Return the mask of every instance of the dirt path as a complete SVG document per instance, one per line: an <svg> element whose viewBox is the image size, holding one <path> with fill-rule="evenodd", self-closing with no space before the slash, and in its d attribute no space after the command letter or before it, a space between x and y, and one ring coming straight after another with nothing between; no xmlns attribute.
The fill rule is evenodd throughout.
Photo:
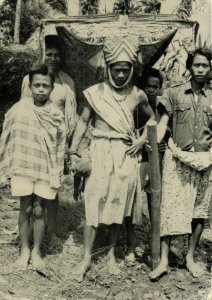
<svg viewBox="0 0 212 300"><path fill-rule="evenodd" d="M30 264L27 271L19 272L14 268L13 263L19 252L17 233L17 225L19 202L11 197L9 189L1 191L0 206L0 299L22 299L26 300L49 299L75 299L98 300L102 299L113 300L133 300L154 299L161 300L165 299L178 300L206 300L210 289L212 241L212 232L208 224L204 232L196 258L205 264L207 271L201 278L195 279L183 268L184 262L183 258L186 250L186 238L180 238L175 240L172 247L171 260L171 272L155 283L150 282L147 275L150 271L149 222L146 212L143 218L142 226L136 228L137 246L137 260L133 267L123 262L125 251L125 234L124 229L121 235L117 251L122 271L119 277L109 276L106 264L105 251L107 236L106 228L100 228L94 252L98 254L93 257L92 265L84 281L80 285L71 279L72 268L80 261L82 253L82 233L84 212L82 203L74 201L72 196L73 186L72 180L68 176L60 192L60 207L57 230L58 235L62 241L62 245L49 245L44 241L43 250L47 267L44 273L38 273L32 270Z"/></svg>

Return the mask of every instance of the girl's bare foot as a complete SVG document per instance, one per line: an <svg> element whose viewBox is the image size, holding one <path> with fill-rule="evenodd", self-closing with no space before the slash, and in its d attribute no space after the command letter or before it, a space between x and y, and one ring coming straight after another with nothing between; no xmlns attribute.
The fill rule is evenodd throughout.
<svg viewBox="0 0 212 300"><path fill-rule="evenodd" d="M119 266L116 261L115 258L109 256L108 266L108 270L111 275L119 275L121 271Z"/></svg>
<svg viewBox="0 0 212 300"><path fill-rule="evenodd" d="M19 257L15 262L15 267L19 270L25 270L27 269L30 257L30 250L28 249L23 249L25 250L21 250L21 253Z"/></svg>
<svg viewBox="0 0 212 300"><path fill-rule="evenodd" d="M168 268L169 270L167 263L160 262L158 266L151 272L149 274L149 276L148 274L150 280L155 281L157 280L162 276L168 273Z"/></svg>
<svg viewBox="0 0 212 300"><path fill-rule="evenodd" d="M135 261L135 255L134 251L128 251L128 252L125 257L125 260L130 263L134 263Z"/></svg>
<svg viewBox="0 0 212 300"><path fill-rule="evenodd" d="M80 283L82 282L85 275L87 271L90 266L91 260L91 258L84 258L74 269L72 275L75 280Z"/></svg>
<svg viewBox="0 0 212 300"><path fill-rule="evenodd" d="M31 257L32 263L32 269L36 271L42 271L45 267L45 263L43 259L41 257L40 253L36 251L33 250L32 253Z"/></svg>
<svg viewBox="0 0 212 300"><path fill-rule="evenodd" d="M196 263L195 263L193 259L187 259L186 262L186 266L188 270L191 274L192 276L196 278L197 277L199 277L203 275L204 274L204 270L201 266L200 264Z"/></svg>

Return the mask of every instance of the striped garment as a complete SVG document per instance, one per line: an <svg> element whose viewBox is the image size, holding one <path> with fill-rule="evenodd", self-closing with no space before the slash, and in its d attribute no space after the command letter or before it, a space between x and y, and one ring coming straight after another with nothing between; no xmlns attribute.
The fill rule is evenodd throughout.
<svg viewBox="0 0 212 300"><path fill-rule="evenodd" d="M62 113L54 104L49 101L42 107L36 107L29 99L25 98L16 103L5 115L5 120L3 126L3 131L0 140L0 185L6 184L8 179L15 175L29 178L35 181L42 181L47 183L54 188L58 188L61 184L64 162L64 154L66 135L64 117Z"/></svg>

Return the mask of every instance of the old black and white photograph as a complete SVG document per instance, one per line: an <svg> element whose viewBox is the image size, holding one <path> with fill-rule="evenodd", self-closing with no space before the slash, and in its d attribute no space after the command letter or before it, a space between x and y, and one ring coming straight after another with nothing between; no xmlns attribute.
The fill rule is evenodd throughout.
<svg viewBox="0 0 212 300"><path fill-rule="evenodd" d="M211 28L212 0L0 0L0 300L212 300L212 61L212 37Z"/></svg>

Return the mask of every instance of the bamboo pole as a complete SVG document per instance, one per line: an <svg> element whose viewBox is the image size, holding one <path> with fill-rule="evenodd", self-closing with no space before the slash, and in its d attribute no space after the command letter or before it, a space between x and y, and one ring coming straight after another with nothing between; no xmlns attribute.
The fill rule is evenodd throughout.
<svg viewBox="0 0 212 300"><path fill-rule="evenodd" d="M151 215L151 250L152 266L154 270L159 263L160 259L160 211L161 189L161 180L160 169L158 149L157 142L157 122L153 120L149 120L147 123L147 137L150 145L152 149L152 151L148 153L150 169L151 196L151 207L150 211Z"/></svg>

